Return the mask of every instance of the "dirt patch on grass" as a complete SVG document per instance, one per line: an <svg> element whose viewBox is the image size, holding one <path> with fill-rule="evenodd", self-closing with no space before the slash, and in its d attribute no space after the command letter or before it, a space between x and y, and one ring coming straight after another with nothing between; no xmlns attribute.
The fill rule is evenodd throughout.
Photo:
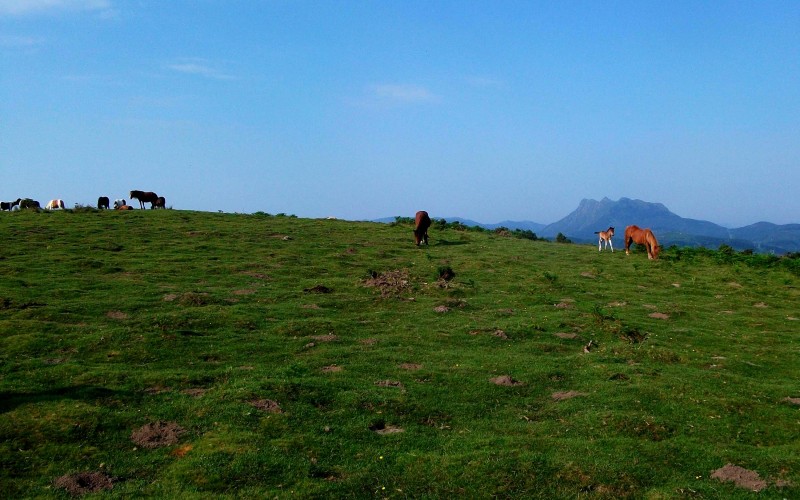
<svg viewBox="0 0 800 500"><path fill-rule="evenodd" d="M582 271L581 276L592 279L596 278L596 275L590 272L583 272Z"/></svg>
<svg viewBox="0 0 800 500"><path fill-rule="evenodd" d="M561 302L554 304L554 307L558 309L568 309L573 307L573 303L565 301L561 301Z"/></svg>
<svg viewBox="0 0 800 500"><path fill-rule="evenodd" d="M615 301L608 304L609 307L623 307L627 305L627 302L623 301Z"/></svg>
<svg viewBox="0 0 800 500"><path fill-rule="evenodd" d="M763 302L759 302L755 304L754 303L753 307L758 308L766 308L770 307L765 303Z"/></svg>
<svg viewBox="0 0 800 500"><path fill-rule="evenodd" d="M114 311L110 311L105 314L109 318L119 320L123 320L128 318L128 314L121 311L116 310Z"/></svg>
<svg viewBox="0 0 800 500"><path fill-rule="evenodd" d="M170 302L174 301L178 298L178 294L172 293L170 293L165 295L164 294L163 301Z"/></svg>
<svg viewBox="0 0 800 500"><path fill-rule="evenodd" d="M736 486L756 492L760 491L767 487L767 482L759 477L759 473L729 463L723 467L712 472L711 477L719 480L723 482L734 482Z"/></svg>
<svg viewBox="0 0 800 500"><path fill-rule="evenodd" d="M406 370L413 371L419 370L423 367L422 366L421 364L411 363L403 363L399 365L399 368Z"/></svg>
<svg viewBox="0 0 800 500"><path fill-rule="evenodd" d="M588 394L577 391L560 391L552 394L551 396L554 401L561 401L570 399L578 397L586 396Z"/></svg>
<svg viewBox="0 0 800 500"><path fill-rule="evenodd" d="M450 311L450 308L444 305L441 305L434 308L434 312L441 313L446 313Z"/></svg>
<svg viewBox="0 0 800 500"><path fill-rule="evenodd" d="M378 339L372 338L368 338L360 340L360 344L370 346L374 345L378 343Z"/></svg>
<svg viewBox="0 0 800 500"><path fill-rule="evenodd" d="M322 368L321 371L324 373L335 373L340 372L344 369L340 366L336 365L330 365Z"/></svg>
<svg viewBox="0 0 800 500"><path fill-rule="evenodd" d="M664 313L656 312L654 312L648 315L648 316L655 319L659 319L666 320L670 318L670 316Z"/></svg>
<svg viewBox="0 0 800 500"><path fill-rule="evenodd" d="M269 413L273 413L277 414L284 413L278 402L268 399L256 399L249 401L250 405L259 410Z"/></svg>
<svg viewBox="0 0 800 500"><path fill-rule="evenodd" d="M304 309L308 309L317 310L322 308L319 305L315 304L305 304L300 307Z"/></svg>
<svg viewBox="0 0 800 500"><path fill-rule="evenodd" d="M250 295L254 294L258 291L254 289L241 289L237 290L234 290L233 293L235 295Z"/></svg>
<svg viewBox="0 0 800 500"><path fill-rule="evenodd" d="M400 427L386 424L383 422L379 422L369 426L369 429L377 434L382 435L401 433L404 432L404 429Z"/></svg>
<svg viewBox="0 0 800 500"><path fill-rule="evenodd" d="M800 398L794 397L787 397L783 400L789 402L790 404L799 405L800 405Z"/></svg>
<svg viewBox="0 0 800 500"><path fill-rule="evenodd" d="M410 279L408 269L399 269L382 273L372 272L369 274L372 276L364 281L364 286L377 289L382 297L398 296L410 288Z"/></svg>
<svg viewBox="0 0 800 500"><path fill-rule="evenodd" d="M184 394L197 398L197 397L201 397L206 393L208 389L204 388L190 388L180 391Z"/></svg>
<svg viewBox="0 0 800 500"><path fill-rule="evenodd" d="M312 336L311 338L319 342L332 342L338 340L338 336L334 334L325 334L327 335L322 335Z"/></svg>
<svg viewBox="0 0 800 500"><path fill-rule="evenodd" d="M515 379L508 375L502 375L497 377L491 378L490 380L493 384L501 386L520 386L525 385L524 382L519 381Z"/></svg>
<svg viewBox="0 0 800 500"><path fill-rule="evenodd" d="M405 387L403 385L400 381L388 380L380 380L382 381L377 381L376 380L375 385L379 387L401 388Z"/></svg>
<svg viewBox="0 0 800 500"><path fill-rule="evenodd" d="M306 288L303 291L307 293L326 294L332 293L332 289L324 285L319 284L312 287Z"/></svg>
<svg viewBox="0 0 800 500"><path fill-rule="evenodd" d="M101 472L82 472L80 473L68 474L57 478L54 483L56 488L64 489L69 493L73 495L81 495L98 492L105 490L112 490L114 483L112 478Z"/></svg>
<svg viewBox="0 0 800 500"><path fill-rule="evenodd" d="M131 440L139 446L151 449L176 444L179 440L180 436L185 433L185 430L175 422L159 421L147 424L133 431L131 435Z"/></svg>
<svg viewBox="0 0 800 500"><path fill-rule="evenodd" d="M562 339L567 339L567 340L580 338L579 337L579 335L575 333L563 332L558 332L553 335L555 336Z"/></svg>

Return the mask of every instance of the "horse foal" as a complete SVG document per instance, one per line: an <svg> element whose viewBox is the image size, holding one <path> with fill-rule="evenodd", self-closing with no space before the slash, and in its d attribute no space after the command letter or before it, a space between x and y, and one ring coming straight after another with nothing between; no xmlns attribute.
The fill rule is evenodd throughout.
<svg viewBox="0 0 800 500"><path fill-rule="evenodd" d="M604 231L594 232L599 235L598 251L602 251L602 249L606 246L610 247L612 253L614 252L612 242L612 236L613 238L615 228L613 226L608 228L608 230Z"/></svg>

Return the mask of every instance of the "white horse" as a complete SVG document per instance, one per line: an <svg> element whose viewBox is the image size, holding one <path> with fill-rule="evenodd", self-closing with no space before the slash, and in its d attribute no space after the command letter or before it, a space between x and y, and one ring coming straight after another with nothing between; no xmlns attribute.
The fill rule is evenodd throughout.
<svg viewBox="0 0 800 500"><path fill-rule="evenodd" d="M49 210L64 209L65 207L63 200L59 199L54 199L49 201L45 207L46 210Z"/></svg>

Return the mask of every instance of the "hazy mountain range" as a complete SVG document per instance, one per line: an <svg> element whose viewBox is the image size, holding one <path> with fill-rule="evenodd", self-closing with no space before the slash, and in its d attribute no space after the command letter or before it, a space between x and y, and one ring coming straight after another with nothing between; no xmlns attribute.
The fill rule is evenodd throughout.
<svg viewBox="0 0 800 500"><path fill-rule="evenodd" d="M800 251L800 224L779 225L767 222L761 222L739 228L727 228L708 221L684 218L673 213L662 204L624 198L614 201L604 197L601 201L583 199L575 210L562 219L551 224L542 224L530 221L504 221L492 224L488 224L455 217L444 219L449 222L458 221L466 225L495 229L499 227L534 231L539 237L554 238L560 232L576 243L597 242L595 231L602 231L611 226L615 227L616 234L614 238L615 248L623 248L624 227L632 224L651 228L663 246L700 246L715 249L724 243L738 250L752 249L758 252L781 254ZM395 221L391 218L380 221Z"/></svg>

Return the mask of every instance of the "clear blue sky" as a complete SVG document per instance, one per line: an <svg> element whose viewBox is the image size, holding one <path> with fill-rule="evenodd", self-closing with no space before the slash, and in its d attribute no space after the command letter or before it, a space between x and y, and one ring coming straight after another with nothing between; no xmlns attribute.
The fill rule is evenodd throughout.
<svg viewBox="0 0 800 500"><path fill-rule="evenodd" d="M572 212L583 198L626 197L662 203L679 215L737 227L763 220L778 223L800 222L800 1L487 1L167 0L0 0L0 200L63 198L67 204L95 204L98 196L126 197L131 189L157 191L176 209L294 214L301 217L378 218L427 210L435 217L459 216L488 223L511 219L551 223Z"/></svg>

